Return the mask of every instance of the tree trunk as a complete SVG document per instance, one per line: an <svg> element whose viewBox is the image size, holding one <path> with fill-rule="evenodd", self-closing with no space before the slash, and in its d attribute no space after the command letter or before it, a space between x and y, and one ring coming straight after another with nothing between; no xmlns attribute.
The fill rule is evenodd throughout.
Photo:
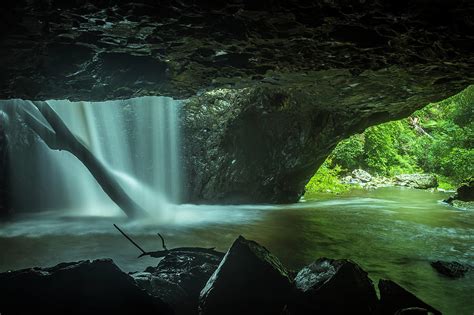
<svg viewBox="0 0 474 315"><path fill-rule="evenodd" d="M121 208L128 217L133 218L146 216L147 212L135 202L130 197L123 189L109 170L100 160L95 157L92 153L82 142L78 140L55 111L45 102L32 102L36 109L29 104L25 104L18 111L30 128L53 150L64 150L69 152L78 158L87 168L107 195ZM52 128L52 129L37 118L38 114L36 108L40 113Z"/></svg>

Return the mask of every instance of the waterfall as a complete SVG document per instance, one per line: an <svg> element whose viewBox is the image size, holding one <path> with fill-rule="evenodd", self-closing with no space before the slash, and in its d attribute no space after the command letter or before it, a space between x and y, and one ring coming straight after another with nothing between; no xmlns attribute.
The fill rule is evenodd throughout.
<svg viewBox="0 0 474 315"><path fill-rule="evenodd" d="M180 151L178 118L180 102L166 97L141 97L125 100L98 102L72 102L65 100L52 100L48 102L70 129L116 177L121 185L135 202L154 215L169 205L180 202L182 177L180 170ZM95 215L114 215L122 212L118 208L103 191L84 165L74 156L68 152L51 150L36 136L36 141L27 149L20 153L13 151L11 161L14 197L14 203L27 207L33 204L41 209L54 210L59 207L63 210L71 209L77 213ZM9 101L2 101L0 108L8 106Z"/></svg>

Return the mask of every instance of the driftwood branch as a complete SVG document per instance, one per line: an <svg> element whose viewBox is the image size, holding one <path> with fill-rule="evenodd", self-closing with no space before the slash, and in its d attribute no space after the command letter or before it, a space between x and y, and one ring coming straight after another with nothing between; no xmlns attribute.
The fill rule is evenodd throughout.
<svg viewBox="0 0 474 315"><path fill-rule="evenodd" d="M124 212L129 217L134 217L146 216L147 212L131 199L120 185L107 167L98 159L93 154L82 142L77 139L57 113L45 102L32 102L20 107L19 112L25 122L46 144L50 148L54 150L64 150L69 152L78 158L83 163L93 176L104 191ZM40 119L41 115L46 120L49 126Z"/></svg>
<svg viewBox="0 0 474 315"><path fill-rule="evenodd" d="M142 252L138 257L139 258L146 256L149 256L155 258L160 258L165 256L171 253L196 252L207 253L217 255L223 255L223 253L214 250L216 249L214 248L188 247L179 247L171 249L167 249L163 236L159 232L158 235L162 242L163 250L148 252L141 247L129 236L115 224L113 224L116 229L129 241L137 248Z"/></svg>

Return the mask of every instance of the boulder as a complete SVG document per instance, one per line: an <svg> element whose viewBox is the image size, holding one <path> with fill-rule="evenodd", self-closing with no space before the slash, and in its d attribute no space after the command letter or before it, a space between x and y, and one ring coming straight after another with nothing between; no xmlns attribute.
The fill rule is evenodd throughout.
<svg viewBox="0 0 474 315"><path fill-rule="evenodd" d="M470 209L474 209L474 177L470 177L462 183L460 187L456 191L456 193L443 201L455 207L460 208Z"/></svg>
<svg viewBox="0 0 474 315"><path fill-rule="evenodd" d="M369 182L372 180L372 176L367 172L361 169L356 169L352 171L352 177L357 180L364 183Z"/></svg>
<svg viewBox="0 0 474 315"><path fill-rule="evenodd" d="M456 199L467 202L474 201L474 177L472 177L468 179L456 190L457 197Z"/></svg>
<svg viewBox="0 0 474 315"><path fill-rule="evenodd" d="M148 291L151 295L156 296L171 305L177 315L182 314L197 314L199 297L200 292L208 280L217 268L223 257L224 253L215 252L215 254L191 251L184 251L182 252L173 252L164 257L160 262L157 267L150 267L144 272L133 274L132 277L137 281L138 285Z"/></svg>
<svg viewBox="0 0 474 315"><path fill-rule="evenodd" d="M460 278L464 276L468 271L472 269L472 267L468 265L462 264L455 261L433 261L435 262L431 262L431 266L439 273L453 279Z"/></svg>
<svg viewBox="0 0 474 315"><path fill-rule="evenodd" d="M147 292L137 286L133 278L123 272L109 259L101 259L92 261L83 261L68 263L62 263L50 268L34 268L2 273L0 275L0 309L3 314L32 314L32 310L38 314L133 314L138 312L142 314L172 314L170 307L158 298L150 296Z"/></svg>
<svg viewBox="0 0 474 315"><path fill-rule="evenodd" d="M428 314L428 312L436 314L441 314L441 312L424 302L414 295L393 281L389 280L380 279L378 286L379 288L380 295L379 314L418 314L416 313L410 313L408 310L417 307L428 311L420 314Z"/></svg>
<svg viewBox="0 0 474 315"><path fill-rule="evenodd" d="M282 313L289 300L291 291L291 280L287 270L283 266L276 257L271 254L267 249L253 241L247 240L240 235L234 242L222 261L201 292L199 307L200 314L206 315L213 314L278 314Z"/></svg>
<svg viewBox="0 0 474 315"><path fill-rule="evenodd" d="M420 189L436 188L438 186L438 182L437 177L433 174L403 174L395 176L396 185L403 186Z"/></svg>
<svg viewBox="0 0 474 315"><path fill-rule="evenodd" d="M346 260L337 260L326 258L320 258L308 266L302 269L296 276L295 281L297 292L295 303L291 306L291 312L295 314L373 314L377 306L377 298L375 289L372 282L365 271L352 261Z"/></svg>

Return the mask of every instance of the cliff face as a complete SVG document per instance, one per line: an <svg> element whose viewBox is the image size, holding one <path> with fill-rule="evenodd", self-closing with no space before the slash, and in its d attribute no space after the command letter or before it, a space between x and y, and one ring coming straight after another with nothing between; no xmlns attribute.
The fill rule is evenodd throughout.
<svg viewBox="0 0 474 315"><path fill-rule="evenodd" d="M392 1L370 0L299 1L278 0L268 1L236 0L231 3L183 0L125 2L120 0L63 2L56 0L35 0L31 1L5 1L0 4L0 98L95 100L119 99L148 95L166 95L186 100L182 118L188 191L187 202L288 202L297 200L306 182L339 140L370 125L405 116L429 102L446 98L474 82L473 22L474 4L468 0L440 0Z"/></svg>

